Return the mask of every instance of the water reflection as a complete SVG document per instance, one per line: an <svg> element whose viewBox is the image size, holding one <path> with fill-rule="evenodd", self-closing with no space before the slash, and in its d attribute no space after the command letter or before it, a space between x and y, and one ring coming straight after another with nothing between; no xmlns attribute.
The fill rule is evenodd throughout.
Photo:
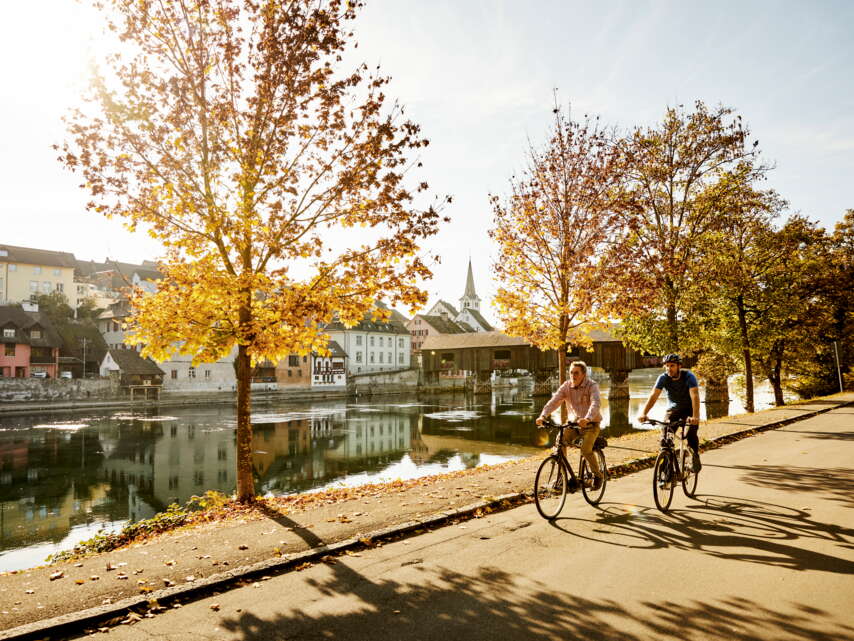
<svg viewBox="0 0 854 641"><path fill-rule="evenodd" d="M69 547L103 527L114 530L129 520L148 518L175 501L181 503L210 489L232 493L235 481L235 416L231 405L133 412L72 413L0 419L0 571L40 564L48 553ZM546 444L546 434L532 425L547 398L531 398L529 386L498 389L490 396L395 397L372 403L343 401L260 405L254 411L253 468L259 493L277 495L453 471L530 455ZM614 436L636 430L636 418L659 371L635 371L629 379L630 397L608 402L608 380L601 381L606 434ZM704 409L713 417L722 409L711 405Z"/></svg>

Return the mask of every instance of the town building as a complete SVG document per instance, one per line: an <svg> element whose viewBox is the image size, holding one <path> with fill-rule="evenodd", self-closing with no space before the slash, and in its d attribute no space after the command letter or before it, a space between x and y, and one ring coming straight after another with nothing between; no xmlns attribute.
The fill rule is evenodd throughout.
<svg viewBox="0 0 854 641"><path fill-rule="evenodd" d="M100 367L100 376L105 377L114 376L118 378L119 385L132 398L157 399L162 386L164 373L151 358L142 358L136 350L130 349L109 349Z"/></svg>
<svg viewBox="0 0 854 641"><path fill-rule="evenodd" d="M480 312L480 297L476 294L472 266L469 259L464 295L460 299L460 310L445 300L439 300L424 314L418 314L407 324L413 343L413 352L420 352L425 341L428 337L446 334L455 334L471 332L489 332L494 331L494 327L486 320Z"/></svg>
<svg viewBox="0 0 854 641"><path fill-rule="evenodd" d="M278 387L283 389L294 388L309 388L312 384L312 378L311 374L312 364L312 357L307 355L289 354L288 356L280 360L275 369L275 378Z"/></svg>
<svg viewBox="0 0 854 641"><path fill-rule="evenodd" d="M29 248L0 244L0 304L31 302L37 295L58 292L64 294L72 308L77 308L77 298L74 286L76 259L72 253Z"/></svg>
<svg viewBox="0 0 854 641"><path fill-rule="evenodd" d="M422 346L427 337L443 334L454 334L472 332L476 331L466 324L454 322L444 307L437 305L433 309L438 311L439 315L417 314L406 324L411 336L413 353L420 352Z"/></svg>
<svg viewBox="0 0 854 641"><path fill-rule="evenodd" d="M327 347L330 353L323 355L313 352L312 361L311 384L313 388L334 387L346 387L347 381L346 377L347 373L346 363L347 359L347 354L336 341L330 341Z"/></svg>
<svg viewBox="0 0 854 641"><path fill-rule="evenodd" d="M59 374L59 356L62 340L45 314L28 310L23 305L0 305L0 376L7 377L27 378L31 377L56 378Z"/></svg>
<svg viewBox="0 0 854 641"><path fill-rule="evenodd" d="M347 356L346 367L348 375L386 371L409 369L411 365L411 337L406 325L406 317L392 309L389 321L374 321L370 312L365 315L362 321L352 327L347 327L337 319L324 328L331 340L337 343ZM378 303L379 307L387 309L384 304Z"/></svg>

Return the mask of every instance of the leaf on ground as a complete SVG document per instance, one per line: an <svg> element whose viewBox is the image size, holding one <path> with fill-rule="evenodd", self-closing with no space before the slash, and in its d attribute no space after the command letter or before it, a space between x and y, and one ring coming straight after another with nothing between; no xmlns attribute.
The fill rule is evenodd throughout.
<svg viewBox="0 0 854 641"><path fill-rule="evenodd" d="M219 611L220 609L220 604L216 603L214 604L212 604L209 606L211 610L215 611Z"/></svg>

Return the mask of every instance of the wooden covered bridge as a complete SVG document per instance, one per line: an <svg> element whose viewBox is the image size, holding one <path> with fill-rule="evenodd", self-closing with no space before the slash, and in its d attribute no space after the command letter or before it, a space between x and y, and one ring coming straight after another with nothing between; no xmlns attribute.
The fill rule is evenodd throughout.
<svg viewBox="0 0 854 641"><path fill-rule="evenodd" d="M541 350L523 339L506 335L500 332L478 332L429 336L421 347L422 368L425 385L438 385L441 376L461 376L465 373L474 373L474 389L475 393L489 391L492 371L525 370L532 374L535 381L534 394L551 394L549 379L556 374L558 367L558 350ZM593 341L590 350L575 345L568 354L568 360L583 360L588 366L603 368L611 377L611 398L628 395L627 375L633 369L656 366L659 359L645 357L638 351L628 348L617 338L605 331L593 330L590 334Z"/></svg>

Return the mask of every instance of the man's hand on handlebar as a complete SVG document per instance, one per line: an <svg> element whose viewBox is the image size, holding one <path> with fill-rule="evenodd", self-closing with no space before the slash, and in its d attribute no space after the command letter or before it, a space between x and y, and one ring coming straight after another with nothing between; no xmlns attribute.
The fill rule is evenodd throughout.
<svg viewBox="0 0 854 641"><path fill-rule="evenodd" d="M544 422L544 418L541 416L537 418L535 422L537 426L542 426Z"/></svg>
<svg viewBox="0 0 854 641"><path fill-rule="evenodd" d="M645 414L643 414L639 416L638 419L640 423L644 423L648 421L648 416Z"/></svg>
<svg viewBox="0 0 854 641"><path fill-rule="evenodd" d="M694 417L689 417L687 421L689 425L699 425L699 419Z"/></svg>

